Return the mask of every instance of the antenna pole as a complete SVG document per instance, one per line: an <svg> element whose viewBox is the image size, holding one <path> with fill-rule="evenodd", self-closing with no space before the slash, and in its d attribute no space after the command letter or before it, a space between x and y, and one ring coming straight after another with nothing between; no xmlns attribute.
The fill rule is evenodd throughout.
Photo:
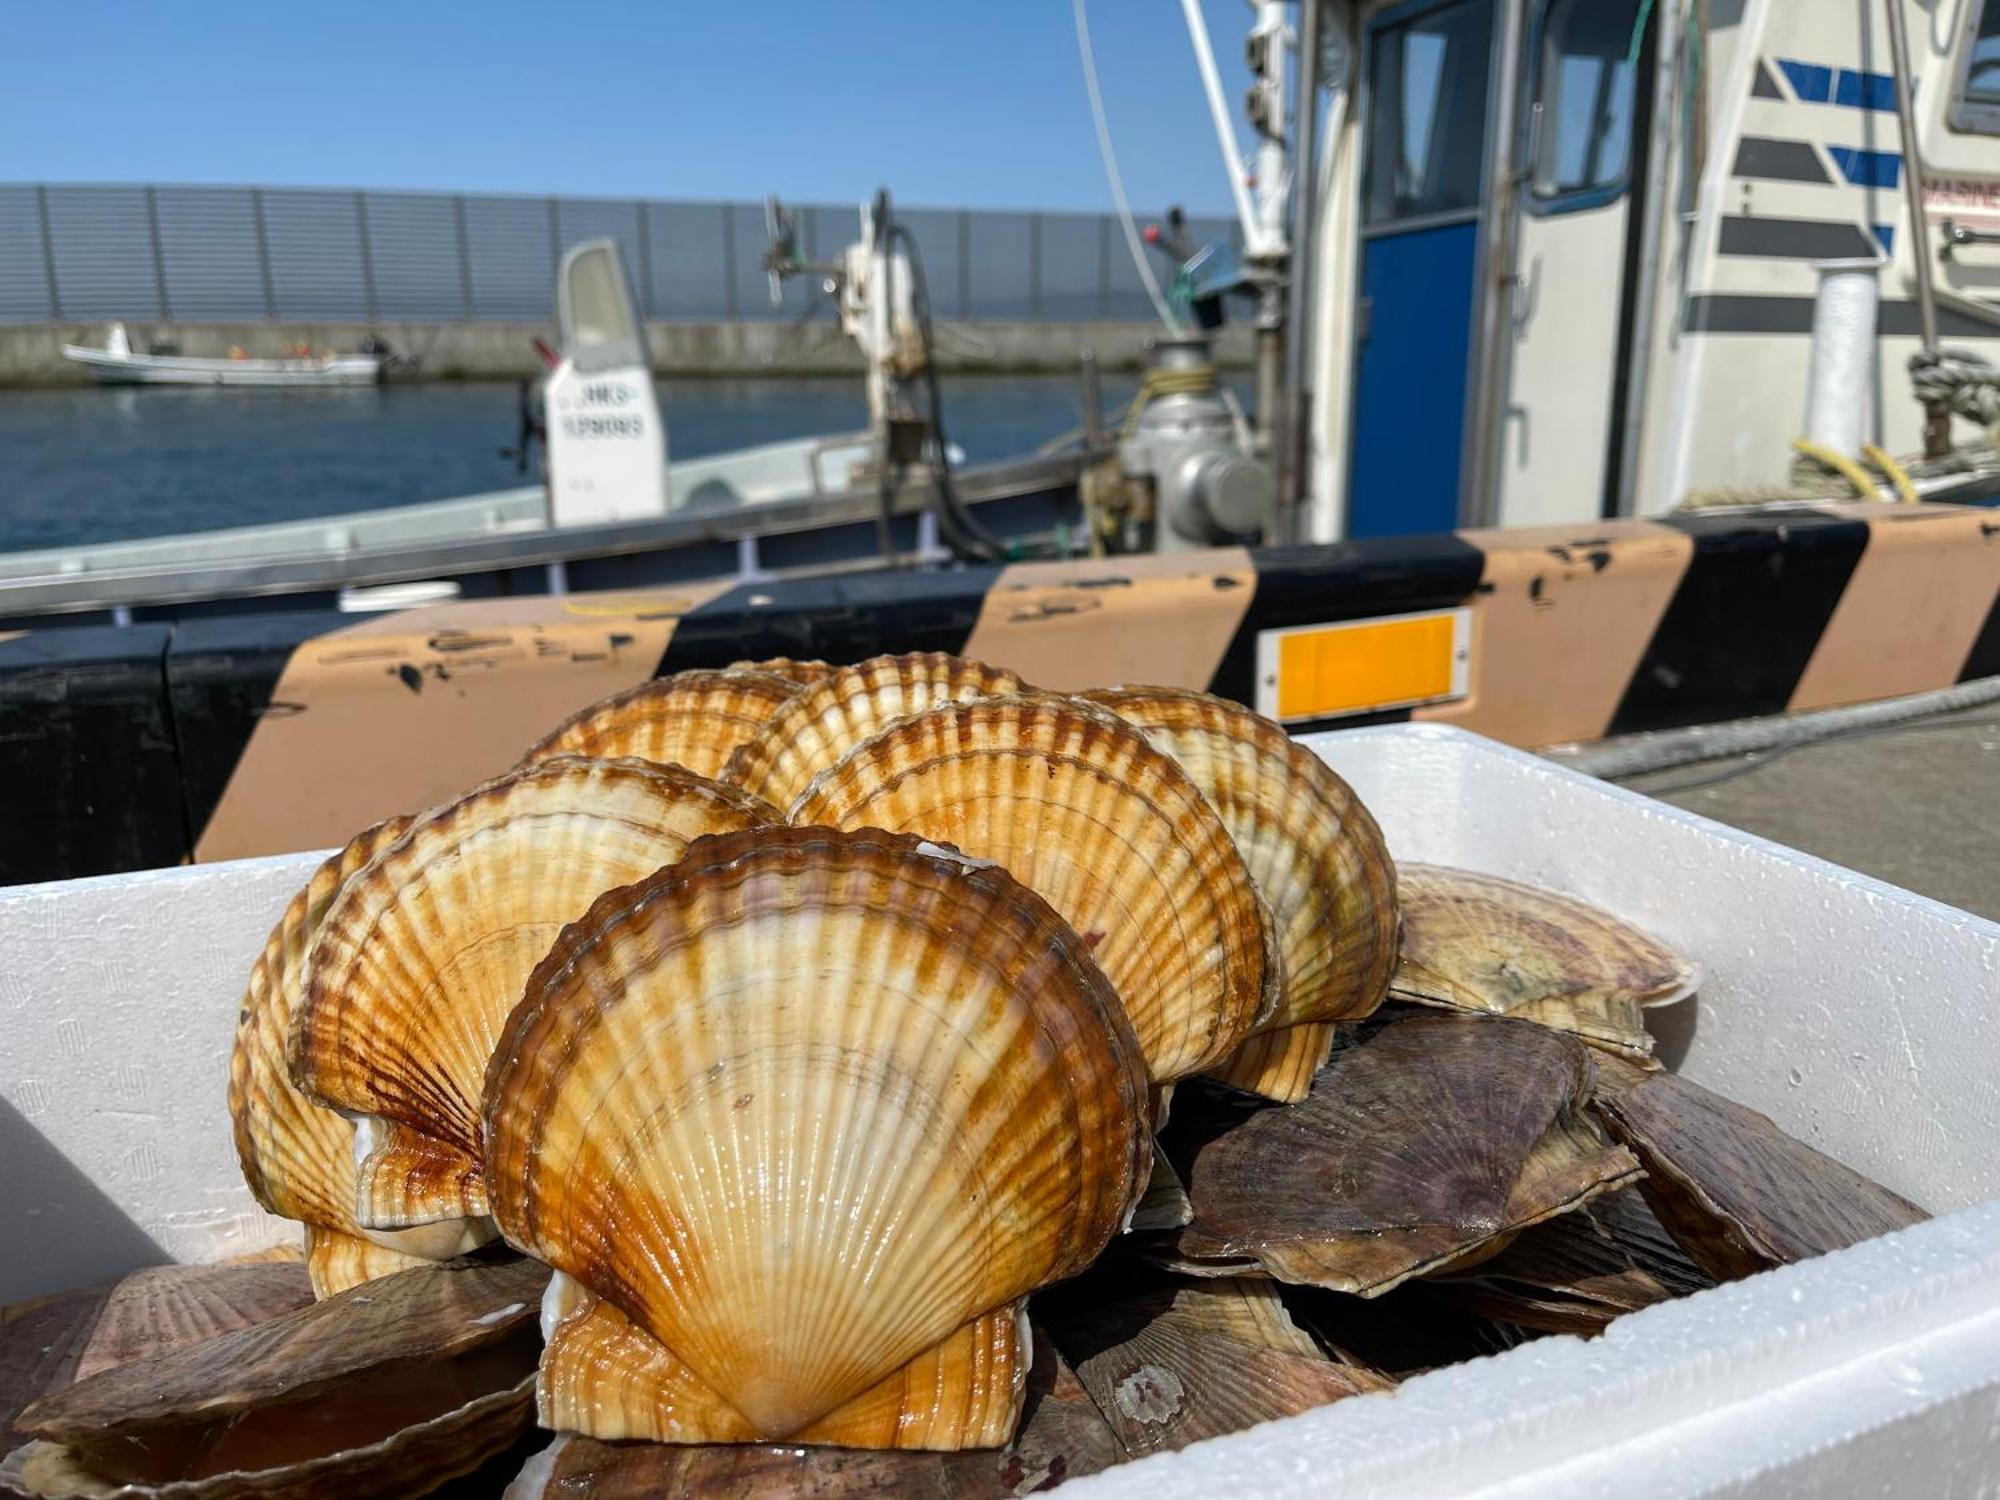
<svg viewBox="0 0 2000 1500"><path fill-rule="evenodd" d="M1924 204L1923 168L1910 93L1910 54L1902 0L1884 0L1903 159L1902 172L1909 223L1909 246L1913 259L1923 352L1934 357L1938 351L1937 317ZM1942 457L1950 451L1949 406L1941 400L1925 401L1924 450L1928 458Z"/></svg>

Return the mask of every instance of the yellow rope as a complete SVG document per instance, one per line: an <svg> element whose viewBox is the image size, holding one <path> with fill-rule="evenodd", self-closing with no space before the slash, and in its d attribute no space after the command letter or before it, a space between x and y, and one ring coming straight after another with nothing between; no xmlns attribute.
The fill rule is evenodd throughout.
<svg viewBox="0 0 2000 1500"><path fill-rule="evenodd" d="M1864 444L1863 455L1888 478L1903 502L1913 504L1918 503L1919 497L1908 472L1888 453L1877 444Z"/></svg>
<svg viewBox="0 0 2000 1500"><path fill-rule="evenodd" d="M1793 448L1839 474L1852 485L1858 497L1865 499L1875 499L1878 493L1878 485L1854 460L1803 437L1793 439Z"/></svg>
<svg viewBox="0 0 2000 1500"><path fill-rule="evenodd" d="M1136 430L1139 419L1146 405L1152 400L1176 394L1205 394L1215 388L1216 370L1211 364L1181 369L1149 369L1143 374L1138 390L1128 408L1123 428L1124 435L1130 437Z"/></svg>

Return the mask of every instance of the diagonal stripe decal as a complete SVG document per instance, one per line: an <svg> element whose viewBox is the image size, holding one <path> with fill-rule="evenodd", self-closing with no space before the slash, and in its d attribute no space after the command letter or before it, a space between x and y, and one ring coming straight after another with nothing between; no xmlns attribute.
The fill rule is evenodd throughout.
<svg viewBox="0 0 2000 1500"><path fill-rule="evenodd" d="M1963 682L1988 677L2000 676L2000 591L1997 590L1985 620L1959 672L1957 680Z"/></svg>
<svg viewBox="0 0 2000 1500"><path fill-rule="evenodd" d="M1827 151L1849 185L1895 190L1900 184L1901 160L1900 153L1832 145Z"/></svg>
<svg viewBox="0 0 2000 1500"><path fill-rule="evenodd" d="M1455 723L1518 744L1535 745L1603 736L1688 567L1694 544L1686 531L1648 521L1601 522L1601 529L1545 527L1464 531L1459 536L1486 553L1476 604L1470 692L1464 700L1415 709L1413 718Z"/></svg>
<svg viewBox="0 0 2000 1500"><path fill-rule="evenodd" d="M1810 260L1870 257L1876 249L1868 234L1852 222L1735 215L1722 217L1719 227L1718 253L1725 256L1800 259Z"/></svg>
<svg viewBox="0 0 2000 1500"><path fill-rule="evenodd" d="M1611 734L1782 712L1786 708L1866 546L1870 530L1866 522L1816 513L1787 514L1781 524L1753 524L1743 517L1690 515L1664 517L1665 524L1687 531L1694 545L1690 564L1608 728Z"/></svg>
<svg viewBox="0 0 2000 1500"><path fill-rule="evenodd" d="M1896 109L1895 84L1893 75L1865 72L1841 68L1835 82L1833 102L1838 105L1872 111L1893 113Z"/></svg>
<svg viewBox="0 0 2000 1500"><path fill-rule="evenodd" d="M1995 525L1989 514L1977 508L1888 506L1857 502L1823 507L1829 513L1862 521L1870 529L1866 546L1786 707L1793 712L1950 686L1972 650L1991 601L2000 593L2000 536L1985 542L1981 529Z"/></svg>
<svg viewBox="0 0 2000 1500"><path fill-rule="evenodd" d="M1791 86L1794 94L1800 102L1823 103L1831 99L1833 87L1833 69L1828 66L1781 58L1776 60L1779 68Z"/></svg>
<svg viewBox="0 0 2000 1500"><path fill-rule="evenodd" d="M1809 143L1803 141L1745 135L1740 138L1731 173L1740 178L1827 184L1830 179L1817 153Z"/></svg>
<svg viewBox="0 0 2000 1500"><path fill-rule="evenodd" d="M1894 113L1896 108L1894 75L1813 63L1796 59L1773 59L1800 103L1827 103L1867 111ZM1774 87L1767 94L1759 87L1770 80L1759 60L1753 80L1752 97L1782 97Z"/></svg>
<svg viewBox="0 0 2000 1500"><path fill-rule="evenodd" d="M1814 300L1811 296L1791 296L1738 293L1715 293L1690 296L1683 327L1690 333L1727 334L1809 334L1812 323ZM1920 332L1920 312L1913 300L1884 300L1878 311L1877 332L1885 336L1906 336ZM1952 337L1991 338L1992 325L1946 307L1936 310L1939 332Z"/></svg>

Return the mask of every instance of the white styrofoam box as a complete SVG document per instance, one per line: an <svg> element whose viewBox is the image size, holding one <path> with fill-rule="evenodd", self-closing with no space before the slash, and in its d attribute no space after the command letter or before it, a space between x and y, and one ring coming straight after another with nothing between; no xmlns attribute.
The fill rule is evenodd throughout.
<svg viewBox="0 0 2000 1500"><path fill-rule="evenodd" d="M250 967L286 904L325 855L311 853L0 889L0 1203L0 1303L91 1282L163 1260L208 1261L297 1237L297 1228L267 1214L250 1198L237 1162L225 1101L236 1012Z"/></svg>
<svg viewBox="0 0 2000 1500"><path fill-rule="evenodd" d="M1280 1422L1071 1483L1065 1494L1170 1500L1221 1493L1366 1497L1986 1493L2000 1489L2000 1201L2000 927L1449 727L1395 726L1308 737L1375 811L1398 858L1461 864L1564 889L1626 917L1700 959L1708 976L1698 999L1655 1014L1665 1056L1685 1074L1773 1116L1782 1126L1947 1217L1848 1250L1623 1318L1595 1342L1553 1337ZM0 1188L7 1196L0 1302L165 1258L209 1259L291 1236L293 1229L258 1212L239 1181L224 1103L227 1055L242 979L272 924L320 856L311 854L0 891Z"/></svg>

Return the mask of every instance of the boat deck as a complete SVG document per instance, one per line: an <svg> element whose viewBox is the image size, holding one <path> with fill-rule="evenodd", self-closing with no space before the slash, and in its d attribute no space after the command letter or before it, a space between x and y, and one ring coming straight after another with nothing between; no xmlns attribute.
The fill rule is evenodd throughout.
<svg viewBox="0 0 2000 1500"><path fill-rule="evenodd" d="M2000 919L2000 736L2000 705L1990 703L1947 715L1889 726L1778 751L1733 756L1627 778L1623 784L1676 805L1989 918Z"/></svg>

